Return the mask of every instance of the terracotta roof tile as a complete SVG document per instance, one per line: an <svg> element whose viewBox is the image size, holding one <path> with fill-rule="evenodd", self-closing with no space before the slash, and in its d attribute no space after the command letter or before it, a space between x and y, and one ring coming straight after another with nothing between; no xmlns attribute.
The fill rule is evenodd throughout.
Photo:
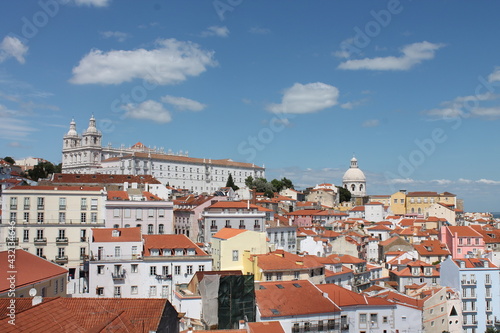
<svg viewBox="0 0 500 333"><path fill-rule="evenodd" d="M143 235L144 240L144 244L145 256L150 256L150 249L195 249L196 256L207 256L208 254L200 248L186 236L182 234L164 234L162 235Z"/></svg>
<svg viewBox="0 0 500 333"><path fill-rule="evenodd" d="M92 228L92 232L93 242L142 242L141 227L132 227L130 228Z"/></svg>
<svg viewBox="0 0 500 333"><path fill-rule="evenodd" d="M224 239L226 240L247 231L246 229L225 228L224 228L222 229L212 236L213 238Z"/></svg>

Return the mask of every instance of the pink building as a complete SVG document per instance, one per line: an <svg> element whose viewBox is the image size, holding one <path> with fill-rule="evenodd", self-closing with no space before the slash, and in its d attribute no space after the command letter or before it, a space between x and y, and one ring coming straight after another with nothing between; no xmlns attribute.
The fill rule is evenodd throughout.
<svg viewBox="0 0 500 333"><path fill-rule="evenodd" d="M454 259L470 257L477 257L484 253L485 247L485 243L482 235L471 227L469 226L443 226L440 230L440 240L447 245Z"/></svg>

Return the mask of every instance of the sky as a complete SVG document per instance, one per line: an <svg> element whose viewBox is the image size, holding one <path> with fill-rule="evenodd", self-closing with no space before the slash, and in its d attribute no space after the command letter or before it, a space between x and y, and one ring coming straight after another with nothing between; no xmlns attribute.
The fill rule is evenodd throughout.
<svg viewBox="0 0 500 333"><path fill-rule="evenodd" d="M354 154L366 176L368 194L390 194L399 190L451 192L464 200L466 211L500 211L500 130L500 38L499 2L443 1L318 1L214 0L210 1L154 0L49 0L27 1L5 0L0 3L0 156L44 158L54 163L61 162L62 139L74 117L79 134L86 129L90 117L94 114L105 144L130 146L140 141L147 146L186 153L193 157L217 159L226 158L265 166L267 179L287 177L300 189L327 181L339 186Z"/></svg>

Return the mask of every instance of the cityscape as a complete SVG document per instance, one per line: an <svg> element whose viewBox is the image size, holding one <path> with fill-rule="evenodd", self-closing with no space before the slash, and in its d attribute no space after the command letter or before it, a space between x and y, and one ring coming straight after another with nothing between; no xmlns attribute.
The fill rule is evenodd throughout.
<svg viewBox="0 0 500 333"><path fill-rule="evenodd" d="M347 333L500 332L500 193L498 136L500 64L498 60L500 21L496 18L500 3L381 1L338 2L232 1L185 2L178 0L32 0L0 3L0 332L208 332L269 333L336 332Z"/></svg>

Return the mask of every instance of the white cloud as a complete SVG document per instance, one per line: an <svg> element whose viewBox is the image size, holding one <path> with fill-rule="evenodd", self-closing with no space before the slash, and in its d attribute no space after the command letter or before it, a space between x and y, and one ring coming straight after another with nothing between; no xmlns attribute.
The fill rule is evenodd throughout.
<svg viewBox="0 0 500 333"><path fill-rule="evenodd" d="M453 181L446 179L436 179L431 181L432 182L438 185L448 185L453 183Z"/></svg>
<svg viewBox="0 0 500 333"><path fill-rule="evenodd" d="M500 185L500 181L491 180L487 179L480 179L476 181L477 183L489 185Z"/></svg>
<svg viewBox="0 0 500 333"><path fill-rule="evenodd" d="M352 101L341 104L340 107L343 109L351 110L356 107L360 106L366 103L367 102L367 98L356 101Z"/></svg>
<svg viewBox="0 0 500 333"><path fill-rule="evenodd" d="M408 70L425 60L433 59L436 51L445 45L442 44L435 44L425 41L424 42L416 43L405 46L401 51L404 55L397 57L393 56L385 57L368 58L353 60L348 60L342 63L338 67L339 69L354 70Z"/></svg>
<svg viewBox="0 0 500 333"><path fill-rule="evenodd" d="M222 37L228 37L229 35L229 29L225 26L211 26L201 33L202 38L203 37L209 37L213 36Z"/></svg>
<svg viewBox="0 0 500 333"><path fill-rule="evenodd" d="M461 117L467 117L471 116L478 117L482 117L490 119L499 118L500 116L500 107L481 107L480 102L496 100L496 99L500 98L500 95L487 92L487 93L476 95L460 96L450 101L445 101L440 104L443 107L424 111L421 113L436 118L442 118L447 119Z"/></svg>
<svg viewBox="0 0 500 333"><path fill-rule="evenodd" d="M411 184L419 182L415 180L410 178L394 178L396 179L391 179L390 178L389 183L396 184Z"/></svg>
<svg viewBox="0 0 500 333"><path fill-rule="evenodd" d="M337 100L339 95L339 91L336 87L320 82L304 84L296 83L291 87L285 90L280 104L271 104L266 107L268 111L280 113L300 114L316 112L333 106L337 104Z"/></svg>
<svg viewBox="0 0 500 333"><path fill-rule="evenodd" d="M139 119L144 120L151 120L158 123L167 123L172 120L170 112L164 108L162 104L158 102L152 100L148 100L139 104L134 104L130 103L122 106L122 108L126 111L125 116L127 118Z"/></svg>
<svg viewBox="0 0 500 333"><path fill-rule="evenodd" d="M168 95L161 97L161 101L172 105L177 109L179 110L200 111L202 110L207 106L197 101L182 97L177 97Z"/></svg>
<svg viewBox="0 0 500 333"><path fill-rule="evenodd" d="M348 51L344 50L341 50L333 52L333 55L338 58L343 58L345 59L350 57L350 53Z"/></svg>
<svg viewBox="0 0 500 333"><path fill-rule="evenodd" d="M29 48L25 45L24 45L22 41L15 37L9 36L5 36L0 45L0 63L11 57L15 58L19 63L24 64L26 59L24 57Z"/></svg>
<svg viewBox="0 0 500 333"><path fill-rule="evenodd" d="M472 180L461 178L459 178L458 181L460 183L469 184L473 182Z"/></svg>
<svg viewBox="0 0 500 333"><path fill-rule="evenodd" d="M249 29L249 32L255 34L269 34L271 32L270 29L260 27L256 26Z"/></svg>
<svg viewBox="0 0 500 333"><path fill-rule="evenodd" d="M197 76L206 70L208 66L216 66L217 64L213 57L214 52L203 50L195 43L179 41L175 39L157 40L157 48L150 50L143 49L127 50L116 50L105 52L98 50L92 50L80 60L79 64L72 69L73 75L69 82L76 84L119 84L139 78L161 85L178 83L186 80L188 76Z"/></svg>
<svg viewBox="0 0 500 333"><path fill-rule="evenodd" d="M131 36L127 33L118 31L102 31L104 32L100 32L101 36L106 39L111 38L115 38L117 41L122 42Z"/></svg>
<svg viewBox="0 0 500 333"><path fill-rule="evenodd" d="M380 122L379 121L378 119L370 119L372 120L367 120L362 123L362 127L374 127L378 126Z"/></svg>
<svg viewBox="0 0 500 333"><path fill-rule="evenodd" d="M489 82L493 82L500 81L500 67L496 67L494 71L488 76L488 80Z"/></svg>
<svg viewBox="0 0 500 333"><path fill-rule="evenodd" d="M17 113L13 110L9 110L6 106L0 104L0 138L8 140L22 140L27 138L32 132L37 131L36 129L28 125L26 121L19 119L12 118Z"/></svg>
<svg viewBox="0 0 500 333"><path fill-rule="evenodd" d="M74 0L75 4L79 6L87 6L104 7L108 6L111 2L111 0Z"/></svg>

